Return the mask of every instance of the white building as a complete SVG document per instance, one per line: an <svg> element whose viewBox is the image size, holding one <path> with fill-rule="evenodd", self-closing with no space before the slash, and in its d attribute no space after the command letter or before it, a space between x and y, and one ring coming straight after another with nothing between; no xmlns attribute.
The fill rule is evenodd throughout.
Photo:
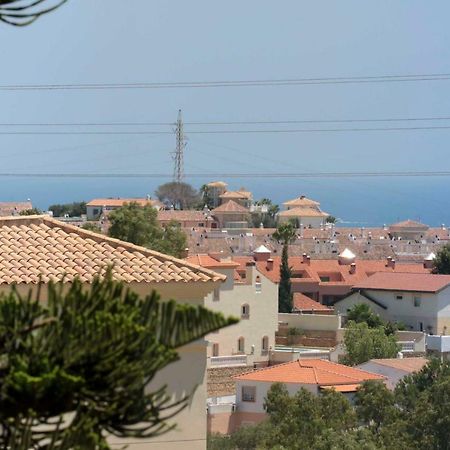
<svg viewBox="0 0 450 450"><path fill-rule="evenodd" d="M403 322L409 330L425 331L431 334L447 334L450 330L450 276L421 273L378 272L355 285L352 293L334 304L335 310L345 316L350 308L357 304L364 303L368 305L385 320Z"/></svg>
<svg viewBox="0 0 450 450"><path fill-rule="evenodd" d="M278 214L278 219L280 223L283 223L291 221L295 221L298 228L319 228L323 227L329 214L324 212L320 208L320 203L313 200L309 199L304 196L301 196L297 198L283 203L286 209Z"/></svg>
<svg viewBox="0 0 450 450"><path fill-rule="evenodd" d="M98 220L103 213L117 209L123 206L128 203L137 203L139 206L143 207L149 204L158 210L163 207L162 203L157 200L153 200L149 198L98 198L92 200L86 205L87 215L87 220Z"/></svg>
<svg viewBox="0 0 450 450"><path fill-rule="evenodd" d="M221 312L226 316L233 316L240 319L240 323L206 336L209 342L208 351L208 367L217 367L262 364L267 364L269 357L269 351L275 347L275 333L278 328L278 288L265 277L261 276L257 270L253 261L249 261L246 266L245 276L241 277L236 271L240 264L228 259L222 259L208 255L196 255L186 258L189 262L227 276L226 281L205 299L205 305L208 309Z"/></svg>

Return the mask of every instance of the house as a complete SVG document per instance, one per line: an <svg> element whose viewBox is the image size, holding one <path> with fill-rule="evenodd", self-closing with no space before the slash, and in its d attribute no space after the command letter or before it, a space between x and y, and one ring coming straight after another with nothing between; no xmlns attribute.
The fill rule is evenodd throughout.
<svg viewBox="0 0 450 450"><path fill-rule="evenodd" d="M395 239L410 240L422 240L428 231L429 230L429 226L416 221L411 220L407 220L390 225L388 229L390 237Z"/></svg>
<svg viewBox="0 0 450 450"><path fill-rule="evenodd" d="M22 212L33 208L31 201L26 201L24 202L0 202L0 217L17 216Z"/></svg>
<svg viewBox="0 0 450 450"><path fill-rule="evenodd" d="M316 395L325 390L333 389L344 394L350 399L365 380L373 380L384 381L384 376L320 359L310 359L300 360L277 365L236 376L236 409L234 421L234 426L238 429L241 425L259 423L267 418L264 406L265 399L272 384L277 382L285 384L289 393L293 395L302 388Z"/></svg>
<svg viewBox="0 0 450 450"><path fill-rule="evenodd" d="M298 292L293 294L293 312L298 312L302 314L334 314L334 310L331 308L316 301L305 295Z"/></svg>
<svg viewBox="0 0 450 450"><path fill-rule="evenodd" d="M267 365L269 360L269 351L275 347L275 334L278 328L278 291L276 286L268 280L260 275L255 266L255 262L250 262L246 265L244 277L239 276L235 270L240 265L229 258L222 259L218 256L205 254L190 255L186 260L191 263L209 269L226 276L227 280L206 297L205 304L210 310L221 312L226 316L232 316L240 318L240 323L218 331L206 337L209 342L208 351L208 366L212 368L231 366L240 366Z"/></svg>
<svg viewBox="0 0 450 450"><path fill-rule="evenodd" d="M405 272L414 273L430 273L430 268L418 263L399 263L391 258L372 260L357 259L349 249L345 249L338 255L338 259L313 259L307 254L289 257L289 265L292 270L292 292L301 293L320 303L330 306L347 295L352 291L353 286L366 279L377 272L384 272L401 273ZM278 284L280 280L280 274L281 256L270 255L266 251L262 259L258 254L254 255L258 271L274 283ZM234 260L243 262L248 261L252 257L241 257Z"/></svg>
<svg viewBox="0 0 450 450"><path fill-rule="evenodd" d="M389 389L393 390L400 380L406 376L420 371L429 361L429 360L423 357L414 357L410 358L399 358L377 359L373 359L357 366L358 369L384 376L386 379L385 383Z"/></svg>
<svg viewBox="0 0 450 450"><path fill-rule="evenodd" d="M220 181L214 181L216 182L211 182L207 184L206 183L207 193L211 203L211 207L214 208L220 205L222 199L219 197L227 191L227 183Z"/></svg>
<svg viewBox="0 0 450 450"><path fill-rule="evenodd" d="M157 200L153 200L149 198L98 198L92 200L86 204L87 214L87 220L98 220L102 214L102 213L112 211L121 207L128 203L137 203L139 206L143 207L149 204L158 210L163 207L162 203Z"/></svg>
<svg viewBox="0 0 450 450"><path fill-rule="evenodd" d="M304 195L297 198L283 203L286 209L278 213L278 219L279 223L283 223L293 221L296 225L297 228L319 228L323 227L329 214L320 210L320 203L305 197Z"/></svg>
<svg viewBox="0 0 450 450"><path fill-rule="evenodd" d="M249 225L250 213L248 209L233 200L229 200L216 208L211 211L212 216L216 219L218 223L220 228L225 229L247 229Z"/></svg>
<svg viewBox="0 0 450 450"><path fill-rule="evenodd" d="M361 303L367 304L385 320L402 322L411 330L420 331L426 331L430 334L441 334L445 335L450 326L450 275L438 275L426 273L380 272L355 283L351 293L344 298L334 303L335 310L345 316L350 308L355 305Z"/></svg>
<svg viewBox="0 0 450 450"><path fill-rule="evenodd" d="M231 200L235 202L248 209L249 209L252 204L253 198L252 193L248 191L244 188L242 188L237 191L226 191L219 196L221 204L223 204Z"/></svg>
<svg viewBox="0 0 450 450"><path fill-rule="evenodd" d="M202 228L213 229L218 227L218 223L211 215L209 211L179 210L159 210L157 218L159 223L163 226L172 221L177 222L181 228Z"/></svg>
<svg viewBox="0 0 450 450"><path fill-rule="evenodd" d="M109 265L113 265L113 277L126 283L130 290L144 296L156 289L163 299L173 299L195 305L205 305L204 299L225 281L226 276L181 260L141 247L72 226L45 216L25 216L0 219L0 292L8 292L13 286L22 294L38 290L38 282L42 279L41 296L45 300L48 282L63 280L69 284L76 276L88 286L99 272ZM154 389L166 384L174 399L194 391L189 406L173 419L177 426L172 432L146 442L115 438L110 440L113 448L122 448L127 445L129 449L206 449L206 342L203 338L179 350L180 360L161 371L149 386Z"/></svg>

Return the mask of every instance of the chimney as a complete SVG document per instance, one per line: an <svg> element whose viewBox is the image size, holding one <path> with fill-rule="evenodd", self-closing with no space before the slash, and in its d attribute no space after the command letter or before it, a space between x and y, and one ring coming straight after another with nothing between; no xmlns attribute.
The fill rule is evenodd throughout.
<svg viewBox="0 0 450 450"><path fill-rule="evenodd" d="M302 261L303 263L307 263L307 254L305 253L303 253L302 258L303 258Z"/></svg>
<svg viewBox="0 0 450 450"><path fill-rule="evenodd" d="M394 259L391 257L388 258L388 262L387 266L393 269L395 269L395 265L396 265L395 259Z"/></svg>
<svg viewBox="0 0 450 450"><path fill-rule="evenodd" d="M354 274L356 271L356 263L351 263L349 271L350 274Z"/></svg>
<svg viewBox="0 0 450 450"><path fill-rule="evenodd" d="M306 258L306 264L309 265L310 265L310 261L311 261L310 255L307 255Z"/></svg>
<svg viewBox="0 0 450 450"><path fill-rule="evenodd" d="M274 262L275 261L271 258L270 258L267 260L266 269L269 271L273 270Z"/></svg>
<svg viewBox="0 0 450 450"><path fill-rule="evenodd" d="M253 274L255 265L255 261L248 261L246 264L246 269L245 284L251 285L253 282Z"/></svg>
<svg viewBox="0 0 450 450"><path fill-rule="evenodd" d="M185 248L182 253L181 257L182 259L187 258L188 258L189 254L189 248Z"/></svg>

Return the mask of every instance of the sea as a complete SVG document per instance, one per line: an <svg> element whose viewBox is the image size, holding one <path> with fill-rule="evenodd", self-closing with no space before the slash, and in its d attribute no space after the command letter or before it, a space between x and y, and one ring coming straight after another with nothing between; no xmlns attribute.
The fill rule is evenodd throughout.
<svg viewBox="0 0 450 450"><path fill-rule="evenodd" d="M320 178L233 178L220 180L227 182L229 190L236 190L243 187L253 192L254 199L267 198L280 205L285 201L304 195L320 202L322 210L338 218L338 226L378 227L406 219L416 220L432 226L450 225L450 177L387 177ZM40 177L13 177L0 178L0 201L22 201L30 199L35 207L46 211L51 204L84 201L100 197L143 197L147 195L154 197L154 192L158 185L172 180L153 178L91 178L69 177L64 178ZM196 188L211 180L206 173L204 178L185 179Z"/></svg>

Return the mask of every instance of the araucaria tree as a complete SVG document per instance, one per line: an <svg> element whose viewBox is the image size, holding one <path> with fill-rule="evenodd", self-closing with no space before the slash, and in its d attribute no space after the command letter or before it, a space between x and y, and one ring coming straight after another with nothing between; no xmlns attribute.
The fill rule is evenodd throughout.
<svg viewBox="0 0 450 450"><path fill-rule="evenodd" d="M31 295L22 295L15 289L0 298L0 449L81 450L109 449L106 438L107 434L125 438L151 438L172 429L166 421L186 406L191 393L187 392L184 397L173 399L163 386L154 390L148 390L149 383L160 370L178 359L177 348L234 322L202 307L161 301L155 292L143 298L127 289L124 284L114 281L109 269L102 279L97 277L88 289L77 279L68 288L66 283L48 285L48 297L39 298L44 289L38 291L36 298Z"/></svg>
<svg viewBox="0 0 450 450"><path fill-rule="evenodd" d="M280 268L279 295L279 312L284 313L288 313L292 312L293 304L293 298L291 284L292 271L289 265L288 252L289 244L295 240L296 234L295 227L290 223L286 223L279 226L272 237L283 244L282 256Z"/></svg>

